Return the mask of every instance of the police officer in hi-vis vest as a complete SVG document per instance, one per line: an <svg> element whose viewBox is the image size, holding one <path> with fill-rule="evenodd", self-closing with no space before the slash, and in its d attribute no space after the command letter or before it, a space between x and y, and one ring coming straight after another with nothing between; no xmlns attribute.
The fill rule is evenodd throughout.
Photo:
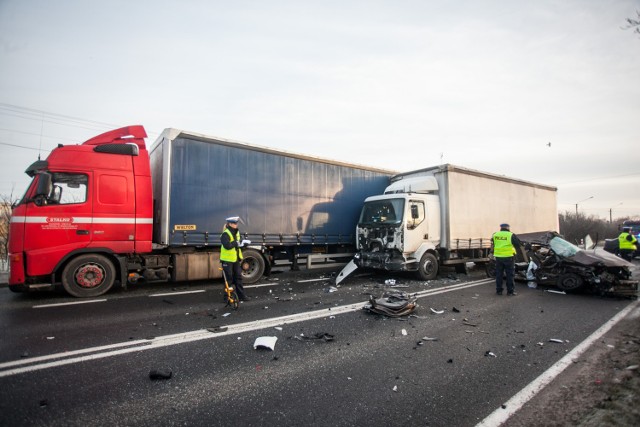
<svg viewBox="0 0 640 427"><path fill-rule="evenodd" d="M621 257L627 261L631 261L634 257L634 253L636 250L637 239L631 232L631 227L623 227L623 232L618 236L619 246L619 252Z"/></svg>
<svg viewBox="0 0 640 427"><path fill-rule="evenodd" d="M220 256L223 270L229 285L234 287L241 301L245 301L249 300L244 291L242 280L242 263L243 257L241 248L251 243L249 240L240 240L241 236L238 229L238 225L239 217L235 216L226 218L226 224L220 237L222 246Z"/></svg>
<svg viewBox="0 0 640 427"><path fill-rule="evenodd" d="M503 292L503 273L506 273L506 279L507 295L512 296L517 295L514 289L514 279L516 247L521 245L520 241L516 235L510 232L510 225L505 223L500 225L500 231L493 234L492 238L493 254L495 258L496 266L496 293L501 296Z"/></svg>

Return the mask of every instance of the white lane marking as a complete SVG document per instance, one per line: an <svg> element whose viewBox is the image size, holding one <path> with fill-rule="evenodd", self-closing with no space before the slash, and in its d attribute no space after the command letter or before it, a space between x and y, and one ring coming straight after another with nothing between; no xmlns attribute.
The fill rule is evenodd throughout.
<svg viewBox="0 0 640 427"><path fill-rule="evenodd" d="M575 359L581 356L594 342L598 340L615 325L640 304L640 301L635 301L613 317L562 358L505 403L505 409L498 408L483 420L475 426L478 427L495 427L500 425L507 421L511 415L515 414L526 403L530 400L569 366L573 364Z"/></svg>
<svg viewBox="0 0 640 427"><path fill-rule="evenodd" d="M362 309L367 302L362 302L304 313L300 313L268 319L254 321L226 326L227 330L217 333L210 332L205 329L163 336L147 340L140 340L84 349L13 361L0 364L0 369L13 366L24 365L45 360L60 359L49 362L0 371L0 378L28 372L98 359L135 352L206 339L211 339L223 336L264 329L280 325L295 323L357 311ZM415 294L419 298L460 289L481 285L494 282L488 279L458 284L436 289L423 291ZM95 353L77 357L68 357L87 353ZM129 347L116 350L111 350L119 347Z"/></svg>
<svg viewBox="0 0 640 427"><path fill-rule="evenodd" d="M285 285L282 283L269 283L265 284L249 285L245 285L242 287L247 288L252 288L269 287L283 285Z"/></svg>
<svg viewBox="0 0 640 427"><path fill-rule="evenodd" d="M83 304L101 302L107 301L107 299L99 299L97 300L86 300L70 302L50 304L36 305L31 308L45 308L52 307L65 306Z"/></svg>
<svg viewBox="0 0 640 427"><path fill-rule="evenodd" d="M0 363L0 369L37 362L81 354L107 350L115 348L131 346L135 346L143 344L148 344L149 340L145 339L137 340L90 348L54 354L12 361L10 362Z"/></svg>
<svg viewBox="0 0 640 427"><path fill-rule="evenodd" d="M149 297L158 297L165 296L180 295L187 294L202 293L206 291L202 289L200 290L185 291L177 292L172 292L156 294L150 294Z"/></svg>

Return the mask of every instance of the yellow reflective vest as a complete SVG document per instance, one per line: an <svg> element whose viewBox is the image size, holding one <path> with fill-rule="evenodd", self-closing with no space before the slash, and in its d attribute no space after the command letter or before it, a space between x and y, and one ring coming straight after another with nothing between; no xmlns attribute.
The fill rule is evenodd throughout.
<svg viewBox="0 0 640 427"><path fill-rule="evenodd" d="M512 233L508 231L501 231L494 233L493 238L494 252L494 256L500 258L512 257L516 254L516 250L511 241Z"/></svg>
<svg viewBox="0 0 640 427"><path fill-rule="evenodd" d="M628 250L632 250L636 249L635 244L638 240L634 236L626 232L624 232L620 234L618 238L619 242L619 249L623 250L627 249ZM627 236L631 236L633 240L629 241L627 238Z"/></svg>
<svg viewBox="0 0 640 427"><path fill-rule="evenodd" d="M223 244L221 247L220 260L227 262L235 262L243 259L242 252L240 248L236 248L226 249ZM230 230L225 228L223 234L225 233L230 237L230 242L234 242L236 240Z"/></svg>

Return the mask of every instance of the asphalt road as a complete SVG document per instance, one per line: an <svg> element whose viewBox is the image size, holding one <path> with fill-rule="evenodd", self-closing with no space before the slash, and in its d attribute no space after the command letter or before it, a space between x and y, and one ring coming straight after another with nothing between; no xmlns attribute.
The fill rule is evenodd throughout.
<svg viewBox="0 0 640 427"><path fill-rule="evenodd" d="M490 414L632 301L625 299L556 294L518 284L516 297L495 296L494 285L479 273L427 282L414 281L411 276L356 275L347 279L340 288L330 293L329 269L275 274L247 290L253 299L234 311L222 304L221 282L195 283L174 288L168 285L151 285L127 291L117 289L95 302L69 305L53 305L80 301L61 294L21 295L0 288L0 425L119 425L140 426L163 425L228 425L295 426L389 425L473 426ZM397 278L398 290L419 293L416 315L403 320L380 317L360 309L370 294L380 296L389 277ZM265 335L278 337L274 351L253 348L254 339ZM171 379L150 380L150 370L172 370ZM317 334L331 334L335 340L307 339ZM422 337L439 339L425 342Z"/></svg>

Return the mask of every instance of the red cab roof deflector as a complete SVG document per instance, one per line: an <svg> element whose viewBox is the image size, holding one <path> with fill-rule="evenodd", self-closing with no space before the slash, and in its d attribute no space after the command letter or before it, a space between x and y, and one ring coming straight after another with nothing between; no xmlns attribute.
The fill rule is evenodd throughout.
<svg viewBox="0 0 640 427"><path fill-rule="evenodd" d="M144 138L148 137L143 125L132 125L103 133L84 142L83 145L100 145L114 143L134 143L141 148L145 148Z"/></svg>

